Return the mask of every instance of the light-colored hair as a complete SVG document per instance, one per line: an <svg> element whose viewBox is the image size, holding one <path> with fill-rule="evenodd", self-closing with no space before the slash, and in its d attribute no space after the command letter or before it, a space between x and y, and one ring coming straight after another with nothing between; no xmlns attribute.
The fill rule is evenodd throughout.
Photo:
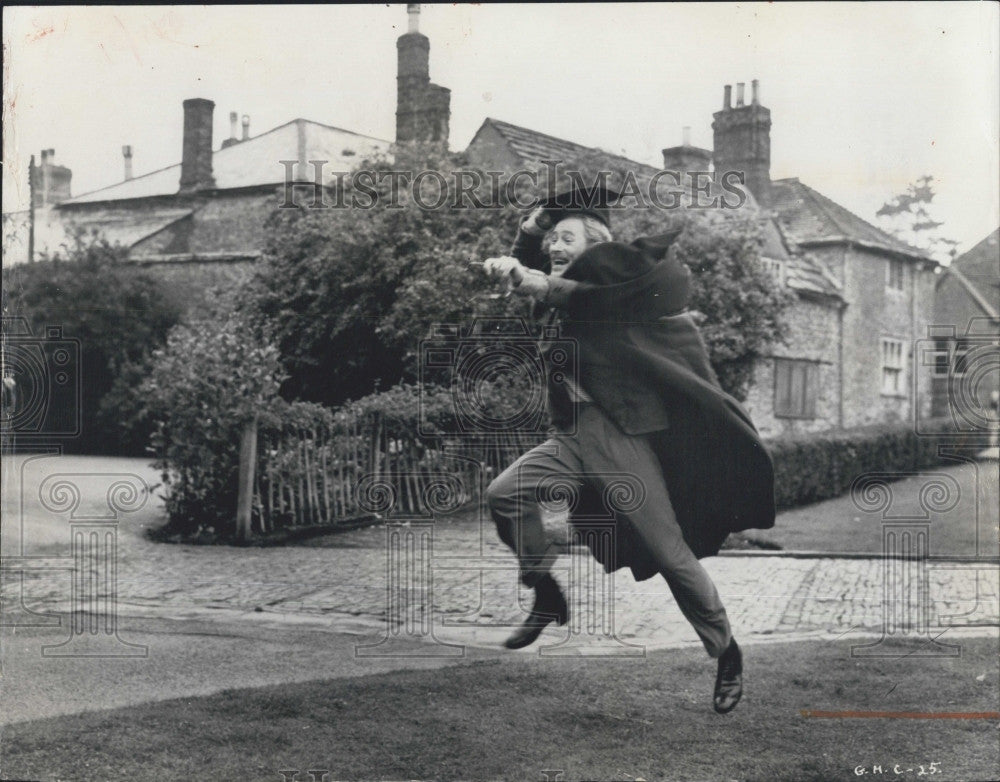
<svg viewBox="0 0 1000 782"><path fill-rule="evenodd" d="M584 234L588 248L595 244L603 242L609 242L613 240L612 234L607 226L596 218L590 215L585 214L583 215L571 215L581 220L584 228ZM548 231L543 238L542 247L543 251L547 253L555 235L555 231L558 226L558 222L557 225Z"/></svg>

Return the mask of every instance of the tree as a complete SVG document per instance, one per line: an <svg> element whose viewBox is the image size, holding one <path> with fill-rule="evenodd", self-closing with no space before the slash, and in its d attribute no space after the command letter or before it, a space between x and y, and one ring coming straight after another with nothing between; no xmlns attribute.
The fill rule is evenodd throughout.
<svg viewBox="0 0 1000 782"><path fill-rule="evenodd" d="M283 378L278 351L267 334L248 321L245 316L221 306L202 319L174 326L164 347L156 351L141 391L149 419L156 424L152 440L167 492L165 496L171 531L190 532L207 525L221 532L230 532L234 526L237 495L240 438L245 423L267 419Z"/></svg>
<svg viewBox="0 0 1000 782"><path fill-rule="evenodd" d="M74 451L143 455L152 426L144 417L137 385L147 369L151 352L164 343L168 330L181 319L181 306L163 296L155 277L127 262L127 248L109 243L95 235L79 232L58 253L34 263L4 268L5 316L26 317L35 335L43 334L46 326L61 326L65 338L80 340L81 382L80 412L82 431L80 438L67 446Z"/></svg>
<svg viewBox="0 0 1000 782"><path fill-rule="evenodd" d="M433 323L467 321L477 316L522 314L515 300L489 299L497 285L469 262L504 252L514 234L514 210L451 208L457 196L452 171L463 166L463 160L424 147L393 163L372 160L362 166L374 171L404 170L436 172L441 178L425 177L430 190L445 182L446 205L438 209L422 208L407 187L398 190L398 206L392 206L388 179L378 187L379 200L371 207L313 209L306 206L275 210L268 228L269 241L265 256L245 294L245 309L273 329L289 378L282 390L285 397L337 405L418 376L419 345ZM344 200L365 203L363 194L349 187ZM427 205L439 199L430 191L423 203Z"/></svg>
<svg viewBox="0 0 1000 782"><path fill-rule="evenodd" d="M898 239L939 258L945 256L953 260L956 255L959 242L945 237L938 231L944 223L933 219L930 208L935 194L932 175L923 175L909 185L905 192L894 197L882 205L875 215L881 220L883 228Z"/></svg>

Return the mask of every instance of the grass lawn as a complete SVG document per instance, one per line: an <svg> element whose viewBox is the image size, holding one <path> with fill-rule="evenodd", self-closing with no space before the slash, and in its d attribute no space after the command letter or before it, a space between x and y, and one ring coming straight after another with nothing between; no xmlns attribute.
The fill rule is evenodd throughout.
<svg viewBox="0 0 1000 782"><path fill-rule="evenodd" d="M1000 464L984 460L973 465L945 466L928 471L940 473L956 481L948 487L953 494L957 484L957 502L945 512L930 512L930 556L997 556L1000 545L1000 491ZM880 513L864 512L857 507L849 495L780 512L775 527L769 530L751 530L739 536L750 540L774 544L786 550L882 554L882 518ZM888 512L893 515L921 517L920 494L934 480L926 474L891 483L892 505Z"/></svg>
<svg viewBox="0 0 1000 782"><path fill-rule="evenodd" d="M561 770L560 780L822 780L857 779L855 767L880 764L892 780L917 779L920 765L935 780L984 780L1000 778L1000 745L997 719L824 719L803 717L802 710L906 712L996 712L1000 690L997 640L963 638L961 659L905 656L912 647L896 644L897 657L851 659L848 644L810 641L752 646L746 650L747 686L744 702L730 715L718 716L709 707L715 664L698 651L655 652L645 659L552 659L523 654L436 670L408 671L225 692L215 695L10 725L3 731L0 776L5 779L118 780L282 780L280 770L319 769L331 772L325 779L495 779L540 780ZM911 772L893 775L894 763Z"/></svg>

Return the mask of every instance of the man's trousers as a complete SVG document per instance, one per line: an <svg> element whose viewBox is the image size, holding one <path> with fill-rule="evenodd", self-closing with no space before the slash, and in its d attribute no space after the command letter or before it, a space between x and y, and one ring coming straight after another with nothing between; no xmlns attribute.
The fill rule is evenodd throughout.
<svg viewBox="0 0 1000 782"><path fill-rule="evenodd" d="M522 582L531 587L551 568L556 554L543 527L541 487L548 486L557 493L559 482L573 484L578 502L570 516L592 516L601 513L604 494L617 476L625 475L640 486L645 500L615 514L626 519L666 580L678 606L695 629L712 658L720 656L732 638L728 619L714 582L684 540L669 497L659 461L645 436L627 436L594 404L579 404L576 434L557 433L546 442L522 455L490 484L486 498L500 538L515 552L520 562Z"/></svg>

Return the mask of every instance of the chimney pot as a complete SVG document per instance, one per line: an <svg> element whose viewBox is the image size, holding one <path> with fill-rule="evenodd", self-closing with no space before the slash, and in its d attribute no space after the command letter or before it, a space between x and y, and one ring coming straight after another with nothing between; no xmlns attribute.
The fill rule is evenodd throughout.
<svg viewBox="0 0 1000 782"><path fill-rule="evenodd" d="M751 101L752 105L759 105L759 80L753 79L751 83Z"/></svg>
<svg viewBox="0 0 1000 782"><path fill-rule="evenodd" d="M686 147L691 145L690 137L690 133L691 129L690 126L683 126L682 131L682 145Z"/></svg>
<svg viewBox="0 0 1000 782"><path fill-rule="evenodd" d="M740 82L737 83L736 100L736 107L743 107L745 104L744 96L745 92L745 83Z"/></svg>
<svg viewBox="0 0 1000 782"><path fill-rule="evenodd" d="M731 108L731 99L732 89L731 85L724 85L724 102L723 109L727 110Z"/></svg>
<svg viewBox="0 0 1000 782"><path fill-rule="evenodd" d="M237 131L238 113L234 111L229 112L230 128L230 139L237 139Z"/></svg>
<svg viewBox="0 0 1000 782"><path fill-rule="evenodd" d="M415 4L407 4L408 24L407 33L419 33L419 24L420 4L413 3Z"/></svg>
<svg viewBox="0 0 1000 782"><path fill-rule="evenodd" d="M249 135L250 119L249 115L245 114L242 117L242 139L245 140L249 139Z"/></svg>
<svg viewBox="0 0 1000 782"><path fill-rule="evenodd" d="M126 181L133 178L132 159L132 147L129 145L123 145L122 150L124 165L124 178Z"/></svg>
<svg viewBox="0 0 1000 782"><path fill-rule="evenodd" d="M59 203L71 197L71 170L63 166L56 165L54 159L55 149L50 148L41 150L41 164L32 167L32 202L35 207L46 206Z"/></svg>

